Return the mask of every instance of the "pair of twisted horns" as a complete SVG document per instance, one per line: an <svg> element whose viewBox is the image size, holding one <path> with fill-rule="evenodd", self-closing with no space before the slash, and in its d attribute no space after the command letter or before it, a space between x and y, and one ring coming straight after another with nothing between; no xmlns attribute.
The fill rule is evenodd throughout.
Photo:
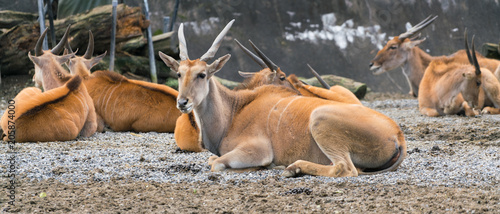
<svg viewBox="0 0 500 214"><path fill-rule="evenodd" d="M62 38L58 44L53 48L52 47L51 53L56 55L60 54L64 47L67 42L68 33L71 26L69 24ZM38 40L35 46L35 56L39 56L43 55L42 44L47 32L48 28L46 28Z"/></svg>
<svg viewBox="0 0 500 214"><path fill-rule="evenodd" d="M398 37L400 41L404 41L406 38L410 38L411 37L426 27L434 21L438 16L431 17L433 16L431 15L410 29L406 32L399 35L399 37Z"/></svg>
<svg viewBox="0 0 500 214"><path fill-rule="evenodd" d="M481 73L480 67L477 59L475 50L474 39L475 35L473 35L472 40L472 48L471 46L472 51L469 50L469 48L467 30L466 29L464 34L465 40L465 47L468 59L471 65L472 65L475 67L475 71L476 75L480 75Z"/></svg>
<svg viewBox="0 0 500 214"><path fill-rule="evenodd" d="M251 45L254 50L259 56L257 56L254 54L244 46L236 39L235 40L235 41L242 50L252 59L264 69L264 68L268 68L272 70L274 72L276 72L278 68L278 66L269 59L260 49L256 47L254 43L250 40L249 41Z"/></svg>
<svg viewBox="0 0 500 214"><path fill-rule="evenodd" d="M216 53L219 48L224 37L231 27L235 20L234 19L229 22L216 38L213 43L212 45L206 53L200 57L200 60L206 62L214 57ZM183 24L181 24L179 28L178 35L179 41L180 59L183 60L189 60L189 58L186 44L186 40L184 34L183 28Z"/></svg>
<svg viewBox="0 0 500 214"><path fill-rule="evenodd" d="M87 49L83 57L83 58L87 59L91 59L93 54L94 48L94 38L92 33L90 29L89 32L89 40L88 44ZM67 50L68 48L68 53L73 53L72 49L68 41L65 46Z"/></svg>

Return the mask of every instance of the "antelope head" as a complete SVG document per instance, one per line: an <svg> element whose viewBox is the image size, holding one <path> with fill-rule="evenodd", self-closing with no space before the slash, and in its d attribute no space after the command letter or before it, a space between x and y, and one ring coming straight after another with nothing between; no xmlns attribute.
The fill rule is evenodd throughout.
<svg viewBox="0 0 500 214"><path fill-rule="evenodd" d="M481 74L482 72L479 64L477 59L474 44L474 35L472 38L472 44L471 51L469 51L468 39L467 32L465 32L465 46L467 55L469 62L472 66L467 67L462 74L464 80L461 86L461 92L465 101L467 101L470 107L474 108L478 106L478 100L479 92L481 85Z"/></svg>
<svg viewBox="0 0 500 214"><path fill-rule="evenodd" d="M189 59L183 29L183 24L180 25L178 33L180 56L181 61L177 62L176 60L160 51L159 55L166 65L178 74L179 92L177 99L177 108L183 113L189 113L203 101L208 94L211 77L223 67L230 57L230 53L219 58L210 64L206 63L214 57L224 37L231 27L234 21L235 20L231 20L216 38L212 45L206 53L198 59L192 60Z"/></svg>
<svg viewBox="0 0 500 214"><path fill-rule="evenodd" d="M245 72L239 71L239 74L247 80L242 84L244 88L248 89L252 89L262 85L269 85L267 84L276 85L282 85L294 89L293 85L292 85L288 79L286 79L286 74L274 63L258 48L257 48L253 42L249 40L250 43L255 52L259 55L257 56L254 54L240 43L239 41L235 39L236 42L241 49L253 60L263 69L258 72Z"/></svg>
<svg viewBox="0 0 500 214"><path fill-rule="evenodd" d="M416 46L426 40L424 39L419 39L419 35L417 33L433 22L437 17L437 16L432 17L430 16L424 20L413 27L406 32L399 35L388 41L386 45L379 51L375 57L370 63L370 69L374 75L379 75L383 73L397 68L403 65L408 59L412 49Z"/></svg>
<svg viewBox="0 0 500 214"><path fill-rule="evenodd" d="M44 75L52 75L51 72L55 69L59 68L63 70L61 65L69 60L75 54L69 54L61 56L58 56L61 52L67 42L68 33L70 28L70 24L66 30L62 38L58 44L54 48L50 50L42 50L42 44L47 32L48 28L42 33L36 44L35 49L35 53L34 57L29 51L28 56L30 60L34 63L35 67L35 73L33 77L34 82L36 87L41 88L44 86ZM59 78L64 74L56 74ZM44 69L46 71L44 74Z"/></svg>
<svg viewBox="0 0 500 214"><path fill-rule="evenodd" d="M102 59L106 54L107 52L104 53L94 58L92 58L94 47L94 40L92 32L89 29L89 40L86 52L83 56L75 56L69 60L69 62L67 65L70 71L73 75L79 72L84 72L79 74L83 75L90 75L90 69L102 60ZM65 48L65 53L68 52L71 54L74 54L70 45L67 41Z"/></svg>

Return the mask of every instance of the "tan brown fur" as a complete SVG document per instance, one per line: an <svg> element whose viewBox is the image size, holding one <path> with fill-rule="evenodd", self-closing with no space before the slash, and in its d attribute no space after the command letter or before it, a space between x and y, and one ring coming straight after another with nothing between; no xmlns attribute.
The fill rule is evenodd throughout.
<svg viewBox="0 0 500 214"><path fill-rule="evenodd" d="M331 87L330 89L326 89L308 85L303 84L293 73L287 78L293 85L303 96L314 97L345 103L354 104L358 104L362 105L359 99L350 91L344 87L336 85Z"/></svg>
<svg viewBox="0 0 500 214"><path fill-rule="evenodd" d="M97 113L98 131L102 132L107 124L113 131L158 132L174 132L176 121L181 114L175 108L176 99L178 92L168 86L137 80L131 80L117 73L109 71L97 71L91 74L90 69L104 57L105 53L96 57L87 59L81 56L76 56L70 60L69 66L71 73L80 75L84 77L84 83L87 87L90 95L94 101L94 105ZM92 45L93 41L89 40ZM88 46L92 49L94 47Z"/></svg>
<svg viewBox="0 0 500 214"><path fill-rule="evenodd" d="M1 120L2 130L8 130L8 125L10 121L15 123L15 138L17 142L58 141L74 140L79 135L86 137L92 135L96 130L97 126L95 113L92 100L88 94L80 76L74 76L65 85L43 92L39 89L32 87L24 89L14 98L15 104L15 116L13 121L8 116L8 112L5 112Z"/></svg>
<svg viewBox="0 0 500 214"><path fill-rule="evenodd" d="M94 101L95 109L100 118L98 131L103 131L105 124L115 131L126 131L147 132L151 131L160 132L173 132L175 127L175 122L180 114L175 108L175 99L178 92L167 86L135 80L129 80L121 75L108 71L96 71L92 75L87 77L84 82L88 89L90 95Z"/></svg>
<svg viewBox="0 0 500 214"><path fill-rule="evenodd" d="M464 64L462 61L452 57L448 57L437 60L433 60L426 70L420 86L418 101L419 101L419 109L422 114L432 117L449 114L456 114L462 111L468 116L473 116L479 114L472 108L481 108L479 101L480 90L481 88L480 84L485 74L492 76L492 72L483 67L481 74L476 75L474 66L468 64Z"/></svg>

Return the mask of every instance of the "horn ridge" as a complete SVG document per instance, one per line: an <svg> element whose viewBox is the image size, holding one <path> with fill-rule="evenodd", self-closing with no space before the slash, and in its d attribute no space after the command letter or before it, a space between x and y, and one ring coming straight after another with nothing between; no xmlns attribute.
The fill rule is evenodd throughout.
<svg viewBox="0 0 500 214"><path fill-rule="evenodd" d="M264 62L267 66L270 69L274 72L276 72L278 68L278 66L271 61L260 49L256 47L254 43L250 40L249 41L251 45L254 50L258 55Z"/></svg>
<svg viewBox="0 0 500 214"><path fill-rule="evenodd" d="M181 60L189 60L188 52L186 44L186 40L184 34L184 26L182 22L179 27L178 33L179 45L179 55Z"/></svg>
<svg viewBox="0 0 500 214"><path fill-rule="evenodd" d="M237 44L249 57L263 68L263 69L267 67L263 60L254 54L240 43L237 39L234 39Z"/></svg>
<svg viewBox="0 0 500 214"><path fill-rule="evenodd" d="M480 67L477 59L475 50L474 39L475 35L473 35L472 40L472 51L471 55L472 55L473 64L475 68L476 75L480 75L481 73Z"/></svg>
<svg viewBox="0 0 500 214"><path fill-rule="evenodd" d="M465 42L465 46L467 57L469 61L470 64L473 65L472 57L470 51L468 41L468 37L467 30L466 28L464 34Z"/></svg>
<svg viewBox="0 0 500 214"><path fill-rule="evenodd" d="M218 50L221 44L224 37L227 33L231 27L235 20L236 19L232 19L224 28L219 34L216 38L212 44L212 45L206 53L200 57L200 60L205 62L213 58Z"/></svg>
<svg viewBox="0 0 500 214"><path fill-rule="evenodd" d="M87 49L83 57L86 59L91 59L93 54L94 46L94 40L93 35L90 29L89 31L89 40Z"/></svg>
<svg viewBox="0 0 500 214"><path fill-rule="evenodd" d="M50 52L56 55L60 54L61 52L64 48L66 43L67 43L68 33L70 29L71 25L72 24L69 24L63 36L60 41Z"/></svg>
<svg viewBox="0 0 500 214"><path fill-rule="evenodd" d="M40 36L35 46L35 56L39 56L43 55L42 46L42 44L48 30L48 28L46 28L42 34Z"/></svg>
<svg viewBox="0 0 500 214"><path fill-rule="evenodd" d="M309 68L311 72L316 77L320 83L324 88L329 89L331 88L329 84L325 82L323 78L321 78L321 77L308 63L307 65Z"/></svg>
<svg viewBox="0 0 500 214"><path fill-rule="evenodd" d="M433 17L431 15L410 29L406 32L399 35L399 40L402 41L405 39L410 37L416 33L420 31L426 27L430 24L438 17L437 15Z"/></svg>

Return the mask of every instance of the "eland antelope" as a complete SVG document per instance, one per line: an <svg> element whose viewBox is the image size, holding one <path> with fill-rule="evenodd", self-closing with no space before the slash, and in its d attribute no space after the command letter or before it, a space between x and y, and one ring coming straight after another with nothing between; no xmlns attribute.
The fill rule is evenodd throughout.
<svg viewBox="0 0 500 214"><path fill-rule="evenodd" d="M160 52L160 56L167 66L176 71L179 77L179 94L177 98L177 108L184 113L193 113L195 120L198 125L204 147L214 154L208 161L212 171L221 171L227 169L238 169L276 165L283 166L288 165L283 176L293 176L300 174L341 177L385 172L395 170L402 162L406 154L406 143L402 132L397 124L385 115L360 105L343 103L316 98L300 96L289 88L272 85L266 85L250 90L231 91L212 78L215 73L219 71L230 58L229 53L208 64L209 60L213 58L221 43L234 21L233 19L217 37L208 51L200 59L189 60L182 23L178 32L181 62L177 61L171 57Z"/></svg>
<svg viewBox="0 0 500 214"><path fill-rule="evenodd" d="M103 131L106 124L114 131L159 132L174 132L176 121L181 114L175 108L178 92L168 86L136 80L131 80L117 73L109 71L101 70L90 74L90 69L103 58L106 53L96 57L92 58L94 43L92 34L89 30L89 43L85 54L81 57L75 57L70 60L69 66L71 73L81 75L92 99L97 113L98 127L99 132ZM67 46L68 51L72 53L71 47Z"/></svg>

